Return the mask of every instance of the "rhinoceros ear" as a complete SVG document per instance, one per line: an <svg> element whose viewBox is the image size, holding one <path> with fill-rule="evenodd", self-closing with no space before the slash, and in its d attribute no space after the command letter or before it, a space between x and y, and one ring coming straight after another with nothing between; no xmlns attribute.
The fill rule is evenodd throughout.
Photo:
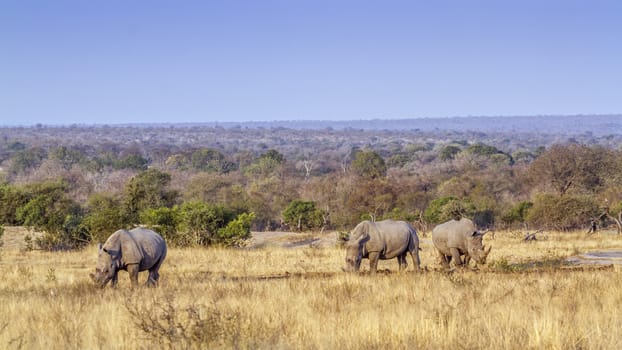
<svg viewBox="0 0 622 350"><path fill-rule="evenodd" d="M100 252L104 249L101 248L103 247L102 243L98 243L97 248L98 248L98 252Z"/></svg>
<svg viewBox="0 0 622 350"><path fill-rule="evenodd" d="M350 236L349 243L351 245L359 246L359 247L365 242L368 240L369 236L368 230L366 222L362 222L355 227Z"/></svg>

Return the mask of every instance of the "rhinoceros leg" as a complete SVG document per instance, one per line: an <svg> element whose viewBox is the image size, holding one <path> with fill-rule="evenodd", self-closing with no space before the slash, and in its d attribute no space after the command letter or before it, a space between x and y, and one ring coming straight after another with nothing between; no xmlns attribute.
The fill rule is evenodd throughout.
<svg viewBox="0 0 622 350"><path fill-rule="evenodd" d="M421 268L420 263L421 265L420 258L418 252L417 252L412 253L411 251L411 257L413 261L415 271L419 271Z"/></svg>
<svg viewBox="0 0 622 350"><path fill-rule="evenodd" d="M116 288L117 287L118 279L118 271L115 271L111 279L111 286L112 288Z"/></svg>
<svg viewBox="0 0 622 350"><path fill-rule="evenodd" d="M370 273L374 275L377 271L377 267L379 258L379 253L377 252L369 252L370 269Z"/></svg>
<svg viewBox="0 0 622 350"><path fill-rule="evenodd" d="M159 279L159 269L163 261L162 257L150 270L149 268L149 274L148 279L146 285L149 287L156 287L158 283Z"/></svg>
<svg viewBox="0 0 622 350"><path fill-rule="evenodd" d="M149 273L148 279L146 283L147 286L150 287L156 287L158 283L159 278L159 274L157 270L150 270Z"/></svg>
<svg viewBox="0 0 622 350"><path fill-rule="evenodd" d="M448 256L439 250L438 252L442 266L446 269L448 269L451 260L451 256Z"/></svg>
<svg viewBox="0 0 622 350"><path fill-rule="evenodd" d="M139 285L138 284L139 264L131 264L127 265L127 270L129 274L132 288L136 287Z"/></svg>
<svg viewBox="0 0 622 350"><path fill-rule="evenodd" d="M419 250L418 246L415 246L414 249L409 251L410 254L413 261L415 271L419 271L421 267L420 268L420 263Z"/></svg>
<svg viewBox="0 0 622 350"><path fill-rule="evenodd" d="M407 262L407 252L405 252L397 257L399 266L399 271L402 271L406 269L408 265Z"/></svg>
<svg viewBox="0 0 622 350"><path fill-rule="evenodd" d="M463 263L461 258L461 254L458 248L450 248L450 251L454 261L454 264L457 266L463 266Z"/></svg>

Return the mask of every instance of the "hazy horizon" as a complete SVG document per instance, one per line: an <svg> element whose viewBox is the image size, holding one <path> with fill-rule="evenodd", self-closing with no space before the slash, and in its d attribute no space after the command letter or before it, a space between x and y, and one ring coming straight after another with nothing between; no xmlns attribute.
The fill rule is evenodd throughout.
<svg viewBox="0 0 622 350"><path fill-rule="evenodd" d="M0 59L0 125L140 124L291 121L302 120L334 121L469 117L611 115L622 114L619 84L622 79L622 48L617 37L622 30L622 3L614 1L472 1L322 1L194 1L176 2L159 0L146 2L57 0L52 2L35 0L26 2L4 2L0 4L0 44L4 51Z"/></svg>
<svg viewBox="0 0 622 350"><path fill-rule="evenodd" d="M461 120L464 121L469 121L485 119L490 120L496 120L501 119L510 121L518 119L522 120L527 119L537 119L541 118L548 119L574 119L578 118L584 120L588 119L613 118L622 118L622 114L583 115L582 113L575 115L526 115L520 116L516 115L482 116L471 116L425 117L401 118L369 118L347 119L305 119L257 120L207 120L185 121L125 121L107 122L103 121L69 122L47 121L43 122L21 123L5 123L0 120L0 127L32 127L40 125L42 126L61 127L76 125L79 126L113 126L152 125L156 126L161 125L213 125L225 125L229 124L250 125L268 125L273 124L277 126L285 124L305 123L346 124L361 122L369 123L392 122L419 122L427 121L435 123L437 122Z"/></svg>

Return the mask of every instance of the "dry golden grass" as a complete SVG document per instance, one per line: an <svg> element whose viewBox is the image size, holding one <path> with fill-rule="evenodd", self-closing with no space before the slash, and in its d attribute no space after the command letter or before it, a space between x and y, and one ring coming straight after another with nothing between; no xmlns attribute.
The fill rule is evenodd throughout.
<svg viewBox="0 0 622 350"><path fill-rule="evenodd" d="M440 269L428 238L423 237L421 258L428 271L420 273L397 273L397 261L381 262L377 276L369 276L367 260L361 274L343 274L344 251L337 247L320 249L306 247L291 249L270 246L260 249L171 249L161 271L160 288L130 290L127 274L121 271L119 289L95 289L87 275L94 268L96 253L94 246L79 252L25 252L4 247L0 252L0 349L99 349L185 348L340 349L472 348L495 349L615 349L622 339L622 274L611 268L599 270L565 268L560 259L581 252L600 249L622 249L622 238L612 235L595 235L548 233L546 239L524 244L519 233L498 232L494 240L488 266L477 270L446 272Z"/></svg>

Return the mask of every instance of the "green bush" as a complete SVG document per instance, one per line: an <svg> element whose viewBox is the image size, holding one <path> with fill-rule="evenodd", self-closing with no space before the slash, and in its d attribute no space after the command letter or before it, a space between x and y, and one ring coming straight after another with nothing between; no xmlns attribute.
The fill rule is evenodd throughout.
<svg viewBox="0 0 622 350"><path fill-rule="evenodd" d="M452 196L447 196L434 199L423 213L423 219L429 224L439 224L452 219L458 220L462 217L468 217L473 218L479 226L489 226L494 220L494 216L491 210L485 208L478 210L473 204L469 198L459 199Z"/></svg>
<svg viewBox="0 0 622 350"><path fill-rule="evenodd" d="M29 200L28 194L20 188L6 184L2 184L0 187L0 224L15 225L22 225L23 221L19 220L16 215L18 208L26 204Z"/></svg>
<svg viewBox="0 0 622 350"><path fill-rule="evenodd" d="M202 148L197 150L191 154L190 159L193 168L197 170L205 171L210 172L225 172L233 166L227 162L225 156L219 151L215 149L207 148Z"/></svg>
<svg viewBox="0 0 622 350"><path fill-rule="evenodd" d="M299 231L303 231L309 229L321 228L323 224L323 212L316 208L316 204L312 201L293 200L282 213L283 219L285 223Z"/></svg>
<svg viewBox="0 0 622 350"><path fill-rule="evenodd" d="M10 172L15 173L25 173L39 166L47 156L47 152L43 148L39 147L35 147L16 151L11 157L11 163Z"/></svg>
<svg viewBox="0 0 622 350"><path fill-rule="evenodd" d="M127 185L125 189L125 201L123 207L123 212L124 220L130 224L138 224L140 220L139 216L142 211L149 208L172 207L175 203L179 195L175 190L168 189L171 179L171 175L156 169L149 169L132 178Z"/></svg>
<svg viewBox="0 0 622 350"><path fill-rule="evenodd" d="M243 213L239 215L233 220L228 223L225 227L218 230L218 242L226 246L237 246L241 245L243 241L251 237L251 233L250 229L253 221L255 219L255 215L252 211L251 213Z"/></svg>
<svg viewBox="0 0 622 350"><path fill-rule="evenodd" d="M460 147L453 145L450 145L443 147L439 153L439 157L442 161L446 161L454 159L456 155L460 153L462 151Z"/></svg>
<svg viewBox="0 0 622 350"><path fill-rule="evenodd" d="M374 179L380 178L385 176L387 171L387 166L384 160L380 155L375 152L371 150L364 150L356 153L351 165L353 170L356 175L367 178Z"/></svg>
<svg viewBox="0 0 622 350"><path fill-rule="evenodd" d="M470 216L477 227L483 228L490 227L494 225L495 219L495 215L493 209L474 209Z"/></svg>
<svg viewBox="0 0 622 350"><path fill-rule="evenodd" d="M401 208L393 208L393 209L384 215L382 219L403 220L401 221L413 222L417 220L418 219L418 215L411 213L410 213L405 210Z"/></svg>
<svg viewBox="0 0 622 350"><path fill-rule="evenodd" d="M472 154L484 156L489 156L502 153L502 152L497 149L496 147L488 145L481 143L476 143L467 147L467 151Z"/></svg>
<svg viewBox="0 0 622 350"><path fill-rule="evenodd" d="M44 232L44 236L37 238L37 243L44 249L67 249L79 247L89 242L89 233L82 224L83 213L81 207L67 195L67 186L63 183L50 182L37 184L27 187L26 191L29 192L30 200L24 205L18 208L15 217L25 225Z"/></svg>
<svg viewBox="0 0 622 350"><path fill-rule="evenodd" d="M176 238L179 245L209 245L213 243L217 240L216 235L219 229L223 227L236 216L234 213L220 205L215 205L196 201L191 202L187 202L175 208L177 212L177 234Z"/></svg>
<svg viewBox="0 0 622 350"><path fill-rule="evenodd" d="M250 164L245 168L245 173L250 176L260 176L267 177L276 172L285 162L285 158L282 154L275 150L271 149L257 158Z"/></svg>
<svg viewBox="0 0 622 350"><path fill-rule="evenodd" d="M158 232L168 241L174 238L176 233L177 217L176 210L165 207L161 207L159 208L150 208L143 210L140 214L140 220L142 224Z"/></svg>
<svg viewBox="0 0 622 350"><path fill-rule="evenodd" d="M121 208L121 202L113 197L101 194L95 194L89 198L86 207L86 214L83 220L83 224L89 235L90 242L103 242L114 232L122 228L129 227L128 223L124 221Z"/></svg>
<svg viewBox="0 0 622 350"><path fill-rule="evenodd" d="M144 158L140 155L135 154L131 154L121 159L119 159L113 162L113 166L117 169L126 169L143 170L147 170L149 162L149 160Z"/></svg>
<svg viewBox="0 0 622 350"><path fill-rule="evenodd" d="M533 206L533 203L528 201L523 201L518 203L502 215L501 220L504 224L509 225L517 224L525 222L529 211Z"/></svg>

